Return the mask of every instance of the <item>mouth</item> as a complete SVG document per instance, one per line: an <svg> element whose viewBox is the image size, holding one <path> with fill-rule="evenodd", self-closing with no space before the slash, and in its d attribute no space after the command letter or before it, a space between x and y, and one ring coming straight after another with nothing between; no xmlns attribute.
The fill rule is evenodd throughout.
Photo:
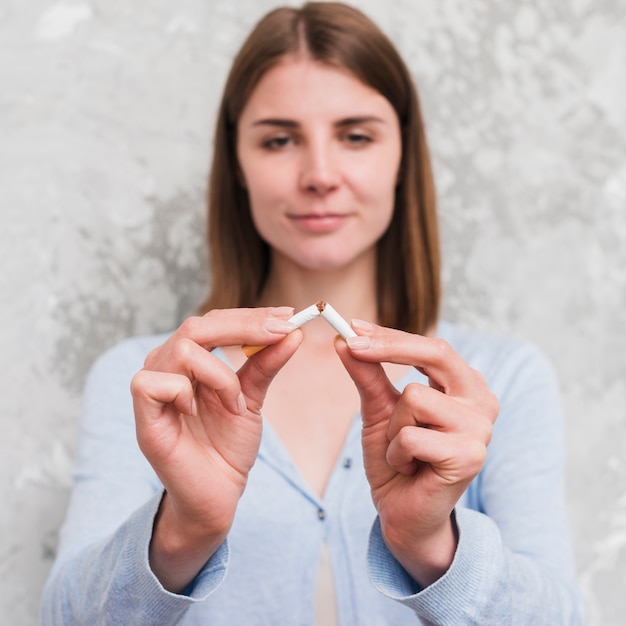
<svg viewBox="0 0 626 626"><path fill-rule="evenodd" d="M301 215L289 215L289 219L300 229L311 232L329 232L335 230L341 226L349 219L349 215L344 214L328 213L319 214L315 213L310 213Z"/></svg>

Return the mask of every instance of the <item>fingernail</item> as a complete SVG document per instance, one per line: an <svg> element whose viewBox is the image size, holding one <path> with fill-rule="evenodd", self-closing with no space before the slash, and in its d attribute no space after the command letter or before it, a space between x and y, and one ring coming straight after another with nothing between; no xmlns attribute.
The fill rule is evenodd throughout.
<svg viewBox="0 0 626 626"><path fill-rule="evenodd" d="M242 417L247 415L247 407L245 399L243 393L240 393L237 400L238 407L239 413Z"/></svg>
<svg viewBox="0 0 626 626"><path fill-rule="evenodd" d="M374 325L369 322L363 320L357 319L352 319L351 322L353 328L369 333L374 332L375 328Z"/></svg>
<svg viewBox="0 0 626 626"><path fill-rule="evenodd" d="M291 332L295 327L293 324L285 320L277 318L268 318L265 323L265 327L269 332L285 334Z"/></svg>
<svg viewBox="0 0 626 626"><path fill-rule="evenodd" d="M348 337L346 340L347 345L352 349L359 350L368 348L370 345L370 338L365 336L358 336L354 337Z"/></svg>

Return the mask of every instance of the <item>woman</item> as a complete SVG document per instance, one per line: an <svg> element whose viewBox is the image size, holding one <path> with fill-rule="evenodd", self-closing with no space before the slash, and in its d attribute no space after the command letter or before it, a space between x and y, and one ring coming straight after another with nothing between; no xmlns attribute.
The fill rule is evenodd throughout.
<svg viewBox="0 0 626 626"><path fill-rule="evenodd" d="M337 3L309 3L301 9L277 9L259 22L232 65L219 114L209 199L212 290L202 316L189 319L171 335L128 340L98 360L87 383L76 484L57 560L43 597L44 623L197 624L573 624L581 621L573 577L563 497L562 420L554 377L542 357L526 345L464 330L439 321L439 260L433 183L417 97L407 69L386 37L358 11ZM357 336L343 340L319 318L296 330L289 317L318 300L326 300L350 320ZM241 349L244 344L268 346L247 359ZM134 420L123 390L132 377Z"/></svg>

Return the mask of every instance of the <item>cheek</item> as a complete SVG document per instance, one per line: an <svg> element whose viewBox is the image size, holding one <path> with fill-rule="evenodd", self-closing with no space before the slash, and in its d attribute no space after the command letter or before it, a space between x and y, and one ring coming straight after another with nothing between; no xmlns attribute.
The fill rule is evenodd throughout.
<svg viewBox="0 0 626 626"><path fill-rule="evenodd" d="M247 190L251 202L255 202L260 205L269 202L274 201L284 195L286 191L286 168L283 163L277 163L273 160L256 158L257 159L240 159L240 166L241 176Z"/></svg>
<svg viewBox="0 0 626 626"><path fill-rule="evenodd" d="M266 241L276 229L276 220L279 214L276 209L280 204L280 196L275 185L272 185L268 179L261 179L253 182L257 183L248 186L247 191L252 221L259 235Z"/></svg>
<svg viewBox="0 0 626 626"><path fill-rule="evenodd" d="M372 168L362 180L362 186L363 194L368 196L369 203L375 212L376 217L374 221L379 225L384 224L388 225L392 217L395 205L397 181L397 170L389 168Z"/></svg>
<svg viewBox="0 0 626 626"><path fill-rule="evenodd" d="M251 208L253 219L256 221L258 217L262 217L267 211L268 206L272 205L276 191L276 187L272 184L271 171L265 172L261 169L257 168L245 168L242 175L248 195L249 203Z"/></svg>
<svg viewBox="0 0 626 626"><path fill-rule="evenodd" d="M372 219L373 226L379 236L382 236L388 228L392 220L394 214L396 201L396 191L397 173L395 171L379 172L378 184L372 191L374 195L372 204L374 212Z"/></svg>
<svg viewBox="0 0 626 626"><path fill-rule="evenodd" d="M387 201L381 209L378 214L377 227L377 231L381 237L387 230L392 220L394 212L395 206L395 194L393 194Z"/></svg>
<svg viewBox="0 0 626 626"><path fill-rule="evenodd" d="M264 235L265 226L268 222L269 213L267 209L268 202L257 190L254 194L248 189L248 195L252 221L259 234Z"/></svg>
<svg viewBox="0 0 626 626"><path fill-rule="evenodd" d="M374 158L369 159L363 163L359 173L360 186L363 192L368 194L372 199L376 199L382 204L386 206L390 204L393 205L400 171L400 147L394 144L376 154Z"/></svg>

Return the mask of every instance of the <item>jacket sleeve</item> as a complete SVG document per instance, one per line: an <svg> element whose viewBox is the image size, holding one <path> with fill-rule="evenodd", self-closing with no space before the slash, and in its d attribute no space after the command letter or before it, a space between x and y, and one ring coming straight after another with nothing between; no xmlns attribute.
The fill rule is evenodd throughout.
<svg viewBox="0 0 626 626"><path fill-rule="evenodd" d="M420 589L386 548L377 521L372 529L368 557L370 577L380 591L410 607L424 624L527 625L583 625L583 608L576 586L565 499L563 418L557 381L549 362L533 348L516 343L491 354L489 359L480 356L472 365L484 373L490 387L499 398L501 408L483 469L467 491L467 506L457 506L453 516L459 532L457 552L450 568L441 578L427 588Z"/></svg>
<svg viewBox="0 0 626 626"><path fill-rule="evenodd" d="M221 582L225 574L229 551L226 543L219 548L183 595L171 594L163 588L149 567L148 552L155 516L163 493L161 484L137 446L129 385L132 375L142 367L145 355L151 347L134 338L123 342L99 358L91 369L85 386L74 476L74 487L65 521L61 530L58 554L44 589L41 608L42 626L81 624L176 624L191 605L208 596Z"/></svg>

